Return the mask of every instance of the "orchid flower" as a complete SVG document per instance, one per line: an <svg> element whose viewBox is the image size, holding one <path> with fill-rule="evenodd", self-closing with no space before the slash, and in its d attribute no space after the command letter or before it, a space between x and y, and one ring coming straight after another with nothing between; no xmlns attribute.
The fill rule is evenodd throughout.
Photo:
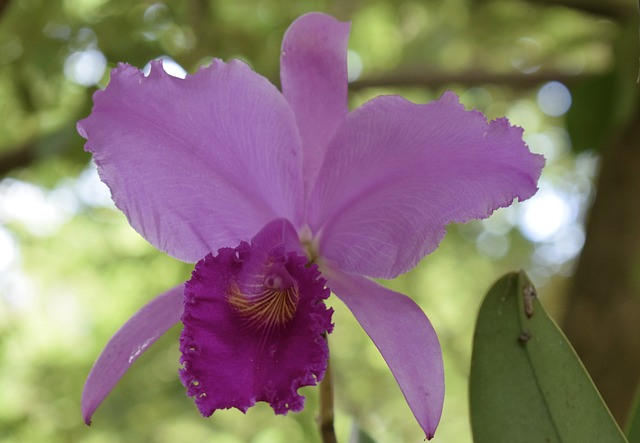
<svg viewBox="0 0 640 443"><path fill-rule="evenodd" d="M322 380L329 357L326 335L332 331L331 310L323 304L331 291L345 303L382 354L427 438L432 438L441 416L444 394L444 374L440 344L431 323L414 301L375 282L372 278L390 279L410 270L443 239L448 224L487 217L496 209L533 196L544 159L530 152L522 139L522 131L502 118L489 123L479 111L466 111L451 91L428 105L415 104L397 96L380 96L348 112L346 52L350 25L318 12L299 17L286 32L280 53L282 92L238 59L228 63L218 60L181 80L167 75L157 60L146 78L140 70L121 63L113 72L107 89L95 93L92 114L77 125L116 204L136 230L155 247L180 260L197 263L189 281L156 297L140 310L112 337L88 375L82 398L83 415L88 425L94 412L132 363L172 326L182 320L180 378L202 414L209 417L215 410L233 407L245 411L258 401L267 401L278 415L301 410L305 399L296 390Z"/></svg>

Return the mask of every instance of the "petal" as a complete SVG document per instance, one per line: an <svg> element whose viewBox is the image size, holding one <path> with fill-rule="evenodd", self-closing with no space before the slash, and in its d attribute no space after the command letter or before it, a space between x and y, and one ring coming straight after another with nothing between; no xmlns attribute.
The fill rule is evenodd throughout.
<svg viewBox="0 0 640 443"><path fill-rule="evenodd" d="M285 35L282 46L281 63L281 80L283 93L294 111L302 140L305 189L309 190L316 178L329 142L347 114L347 47L350 24L338 21L328 15L320 13L309 13L300 17L292 23Z"/></svg>
<svg viewBox="0 0 640 443"><path fill-rule="evenodd" d="M488 122L479 111L465 111L454 93L447 92L438 101L425 105L416 105L396 96L378 97L351 113L336 135L328 151L317 183L310 197L308 214L310 227L316 233L320 255L334 261L344 271L375 277L392 278L411 269L427 254L434 250L445 234L445 226L450 223L488 217L495 209L510 205L516 196L520 201L533 196L544 161L543 156L531 154L522 139L522 128L510 126L506 118Z"/></svg>
<svg viewBox="0 0 640 443"><path fill-rule="evenodd" d="M277 414L285 414L289 411L301 411L305 398L297 392L300 387L314 385L323 377L327 365L328 349L324 335L332 329L331 319L332 311L326 308L322 301L330 295L316 265L307 267L307 258L286 250L287 240L281 236L279 241L273 241L280 233L295 232L292 226L283 230L281 220L270 224L253 239L251 246L243 242L235 249L221 248L216 256L210 254L197 264L191 280L186 284L185 295L184 329L180 340L181 358L184 367L180 372L182 382L204 416L210 416L215 410L236 407L244 412L258 401L268 402Z"/></svg>
<svg viewBox="0 0 640 443"><path fill-rule="evenodd" d="M109 87L95 94L92 115L78 123L79 133L88 140L84 149L93 153L101 178L110 187L114 201L126 214L132 226L157 248L181 260L195 262L211 251L250 237L271 219L284 217L298 221L302 199L301 156L299 138L293 115L286 101L276 88L242 62L235 60L227 64L217 59L212 65L182 79L172 77L165 73L160 62L154 62L149 77L131 66L121 65L113 71Z"/></svg>
<svg viewBox="0 0 640 443"><path fill-rule="evenodd" d="M323 267L323 274L327 279L330 288L348 307L384 357L417 420L425 432L428 439L433 437L441 416L444 398L444 373L441 349L437 336L430 322L418 305L405 295L391 291L364 277L347 274L329 266Z"/></svg>
<svg viewBox="0 0 640 443"><path fill-rule="evenodd" d="M93 366L85 383L81 403L82 412L86 424L90 425L92 415L104 399L137 358L149 348L155 341L180 320L183 309L183 284L158 296L143 307L120 328L107 344Z"/></svg>

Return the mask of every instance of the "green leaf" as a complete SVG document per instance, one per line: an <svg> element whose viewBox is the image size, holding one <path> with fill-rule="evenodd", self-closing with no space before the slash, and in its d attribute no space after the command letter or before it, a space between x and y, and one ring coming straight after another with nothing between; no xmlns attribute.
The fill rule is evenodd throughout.
<svg viewBox="0 0 640 443"><path fill-rule="evenodd" d="M632 408L626 421L625 429L625 433L628 439L629 443L640 443L640 386L636 389L635 398Z"/></svg>
<svg viewBox="0 0 640 443"><path fill-rule="evenodd" d="M557 442L569 443L597 442L602 443L627 442L568 341L553 321L548 316L537 299L535 290L525 273L510 273L499 280L489 291L480 309L474 339L470 381L471 424L475 443L506 443Z"/></svg>

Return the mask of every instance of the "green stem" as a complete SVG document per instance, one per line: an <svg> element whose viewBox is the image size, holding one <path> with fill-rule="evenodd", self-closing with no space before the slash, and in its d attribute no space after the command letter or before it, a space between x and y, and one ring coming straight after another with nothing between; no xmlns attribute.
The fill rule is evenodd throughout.
<svg viewBox="0 0 640 443"><path fill-rule="evenodd" d="M323 379L320 384L320 409L319 424L322 442L325 443L337 443L337 440L334 429L334 423L333 390L331 372L330 362L329 360Z"/></svg>

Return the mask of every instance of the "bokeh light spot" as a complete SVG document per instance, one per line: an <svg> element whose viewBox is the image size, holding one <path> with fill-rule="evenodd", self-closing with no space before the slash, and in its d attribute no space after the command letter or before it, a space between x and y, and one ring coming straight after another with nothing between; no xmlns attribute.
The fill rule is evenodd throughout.
<svg viewBox="0 0 640 443"><path fill-rule="evenodd" d="M106 58L103 53L96 49L86 49L88 50L74 52L66 58L64 65L64 73L68 80L83 86L92 86L97 84L103 77L107 63Z"/></svg>
<svg viewBox="0 0 640 443"><path fill-rule="evenodd" d="M572 217L570 204L557 193L551 190L546 191L541 191L535 196L523 204L519 225L524 236L531 241L540 242L549 240L562 228L570 223Z"/></svg>
<svg viewBox="0 0 640 443"><path fill-rule="evenodd" d="M572 102L571 94L568 88L563 84L557 81L553 81L547 83L540 88L537 95L537 103L541 110L547 115L555 117L563 115L569 110Z"/></svg>
<svg viewBox="0 0 640 443"><path fill-rule="evenodd" d="M363 70L363 64L362 60L360 56L356 51L352 50L348 50L347 56L348 74L348 82L353 82L359 78Z"/></svg>
<svg viewBox="0 0 640 443"><path fill-rule="evenodd" d="M166 56L162 56L157 59L162 60L162 66L164 71L171 76L182 79L186 78L187 71L178 63L170 57ZM148 62L142 70L145 76L148 76L151 70L151 64Z"/></svg>

